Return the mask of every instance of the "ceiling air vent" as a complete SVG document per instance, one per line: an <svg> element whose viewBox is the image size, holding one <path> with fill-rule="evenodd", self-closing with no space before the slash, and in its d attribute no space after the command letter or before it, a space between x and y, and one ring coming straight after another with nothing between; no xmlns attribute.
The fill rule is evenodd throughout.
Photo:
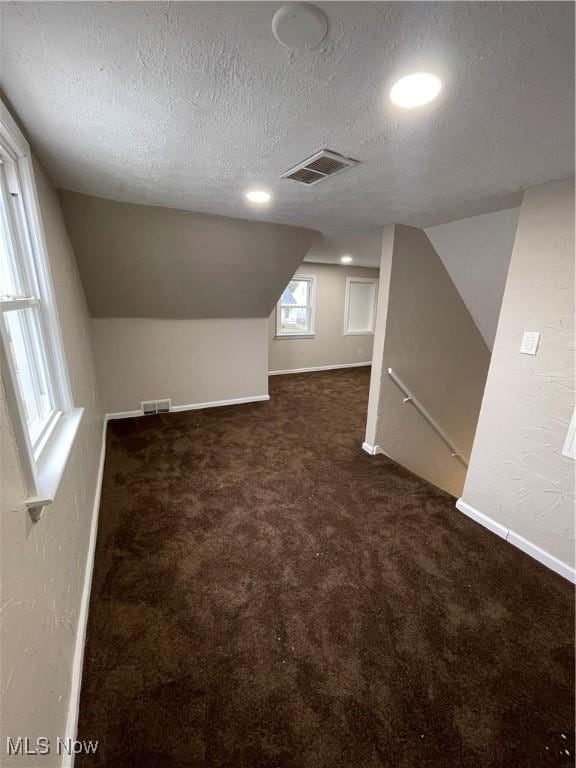
<svg viewBox="0 0 576 768"><path fill-rule="evenodd" d="M165 400L151 401L141 401L141 410L144 415L151 415L163 413L167 413L171 411L171 399L163 399Z"/></svg>
<svg viewBox="0 0 576 768"><path fill-rule="evenodd" d="M281 175L281 178L287 178L308 185L313 185L348 168L358 164L359 161L348 158L334 152L327 150L321 150Z"/></svg>

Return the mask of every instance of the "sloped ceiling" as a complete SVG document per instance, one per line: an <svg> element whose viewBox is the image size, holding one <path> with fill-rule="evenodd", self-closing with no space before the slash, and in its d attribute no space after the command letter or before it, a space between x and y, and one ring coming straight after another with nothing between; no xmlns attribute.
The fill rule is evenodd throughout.
<svg viewBox="0 0 576 768"><path fill-rule="evenodd" d="M327 37L318 50L289 51L276 42L270 22L280 3L272 2L2 2L1 83L49 173L59 187L119 200L311 227L327 233L400 222L424 227L519 204L515 192L572 173L574 152L574 4L564 2L319 2L330 23ZM359 166L309 189L278 176L323 146L361 160ZM421 109L401 111L388 101L389 85L404 73L425 70L440 73L445 84L439 100ZM251 185L266 185L275 196L268 209L249 208L242 193Z"/></svg>
<svg viewBox="0 0 576 768"><path fill-rule="evenodd" d="M426 229L426 233L460 294L489 348L493 348L520 209L514 208L461 220Z"/></svg>
<svg viewBox="0 0 576 768"><path fill-rule="evenodd" d="M493 347L520 208L512 208L455 221L425 229L426 233L489 348ZM341 255L349 254L353 257L355 266L379 268L382 248L382 228L360 232L351 232L338 236L322 236L315 240L305 258L305 262L314 262L339 264Z"/></svg>
<svg viewBox="0 0 576 768"><path fill-rule="evenodd" d="M342 255L350 255L353 259L353 266L358 266L379 268L382 249L382 227L357 231L349 230L341 234L333 235L323 235L316 239L305 258L307 262L339 264Z"/></svg>
<svg viewBox="0 0 576 768"><path fill-rule="evenodd" d="M308 229L190 212L161 207L128 204L63 190L60 195L67 227L76 255L90 311L93 317L210 318L268 317L285 286L296 270L318 233Z"/></svg>

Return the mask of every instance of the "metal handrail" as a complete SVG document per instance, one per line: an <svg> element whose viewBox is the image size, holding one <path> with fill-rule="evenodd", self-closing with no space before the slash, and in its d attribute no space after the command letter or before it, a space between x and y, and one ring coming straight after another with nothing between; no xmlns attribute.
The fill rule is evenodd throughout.
<svg viewBox="0 0 576 768"><path fill-rule="evenodd" d="M403 402L406 403L411 402L424 417L446 444L450 447L452 457L458 458L468 468L468 461L462 453L454 444L448 435L402 381L392 368L388 368L388 375L405 395Z"/></svg>

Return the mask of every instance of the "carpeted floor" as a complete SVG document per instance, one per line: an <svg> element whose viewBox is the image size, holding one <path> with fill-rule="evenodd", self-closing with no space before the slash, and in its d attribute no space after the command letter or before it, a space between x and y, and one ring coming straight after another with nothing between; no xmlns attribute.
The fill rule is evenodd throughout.
<svg viewBox="0 0 576 768"><path fill-rule="evenodd" d="M568 583L454 510L454 500L381 456L371 457L361 451L368 391L368 368L341 371L270 378L271 402L121 421L110 424L82 691L79 737L99 739L97 757L77 759L77 765L117 768L459 768L533 768L573 765L574 595Z"/></svg>

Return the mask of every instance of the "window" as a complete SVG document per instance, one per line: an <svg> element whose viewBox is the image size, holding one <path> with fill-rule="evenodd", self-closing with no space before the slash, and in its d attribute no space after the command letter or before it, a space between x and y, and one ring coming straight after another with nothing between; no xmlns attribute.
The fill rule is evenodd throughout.
<svg viewBox="0 0 576 768"><path fill-rule="evenodd" d="M39 515L39 510L52 501L81 416L82 409L73 409L67 379L48 270L44 254L43 234L37 212L36 192L32 172L29 146L4 106L0 103L0 346L3 382L28 498L27 505Z"/></svg>
<svg viewBox="0 0 576 768"><path fill-rule="evenodd" d="M369 335L374 333L375 324L378 283L377 279L370 278L348 277L346 283L345 311L344 316L344 335Z"/></svg>
<svg viewBox="0 0 576 768"><path fill-rule="evenodd" d="M296 275L284 290L277 306L277 336L291 337L314 336L314 328L315 280L313 276Z"/></svg>

